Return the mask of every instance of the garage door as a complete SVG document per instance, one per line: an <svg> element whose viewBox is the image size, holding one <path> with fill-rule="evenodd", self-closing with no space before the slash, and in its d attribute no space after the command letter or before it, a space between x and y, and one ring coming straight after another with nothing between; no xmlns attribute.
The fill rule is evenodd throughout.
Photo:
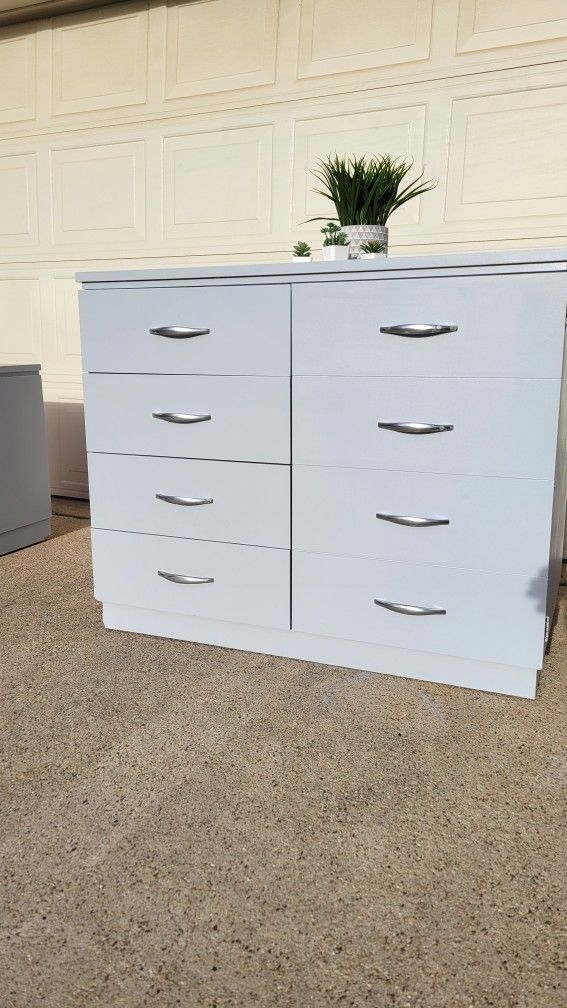
<svg viewBox="0 0 567 1008"><path fill-rule="evenodd" d="M0 29L0 363L42 361L48 416L53 490L60 494L87 494L75 270L283 259L299 237L319 246L319 227L302 222L328 210L325 201L313 194L310 168L326 152L386 152L414 159L416 170L440 179L437 189L403 209L391 219L391 253L403 254L565 244L567 237L567 12L563 0L348 0L202 0L186 3L127 3Z"/></svg>

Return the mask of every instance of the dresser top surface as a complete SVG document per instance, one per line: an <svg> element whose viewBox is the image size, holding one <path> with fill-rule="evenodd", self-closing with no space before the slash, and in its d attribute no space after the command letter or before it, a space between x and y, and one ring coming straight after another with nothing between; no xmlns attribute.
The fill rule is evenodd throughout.
<svg viewBox="0 0 567 1008"><path fill-rule="evenodd" d="M258 278L285 278L291 280L309 277L316 279L322 276L337 275L344 279L363 275L367 278L388 275L392 273L407 272L409 276L414 271L467 269L512 267L511 271L549 264L549 268L555 270L567 270L567 248L544 248L532 250L504 250L425 256L401 257L393 256L377 260L356 260L337 262L326 262L320 261L304 263L290 262L172 267L143 270L113 270L81 272L76 274L77 281L86 284L136 282L145 283L170 281L251 280Z"/></svg>

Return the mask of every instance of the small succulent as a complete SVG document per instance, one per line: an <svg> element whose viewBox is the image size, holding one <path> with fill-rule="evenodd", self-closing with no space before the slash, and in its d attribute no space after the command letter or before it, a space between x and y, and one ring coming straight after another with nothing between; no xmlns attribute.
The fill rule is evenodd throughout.
<svg viewBox="0 0 567 1008"><path fill-rule="evenodd" d="M307 243L303 241L299 241L293 248L293 255L299 258L307 257L311 255L311 247Z"/></svg>
<svg viewBox="0 0 567 1008"><path fill-rule="evenodd" d="M348 238L344 231L341 230L340 226L330 220L326 226L321 229L321 233L325 236L323 242L323 247L332 246L347 246L349 242Z"/></svg>
<svg viewBox="0 0 567 1008"><path fill-rule="evenodd" d="M384 244L375 240L371 240L360 244L360 249L362 253L373 254L377 254L385 252Z"/></svg>

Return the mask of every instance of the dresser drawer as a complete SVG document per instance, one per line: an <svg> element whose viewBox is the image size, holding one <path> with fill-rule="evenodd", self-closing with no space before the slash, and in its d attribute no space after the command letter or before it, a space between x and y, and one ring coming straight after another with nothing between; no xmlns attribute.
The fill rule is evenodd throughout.
<svg viewBox="0 0 567 1008"><path fill-rule="evenodd" d="M554 478L560 383L556 380L480 379L338 378L300 377L293 380L293 461L299 464L343 466L461 474L528 477L550 479ZM415 434L380 428L378 423L401 424L412 423L452 427L440 432Z"/></svg>
<svg viewBox="0 0 567 1008"><path fill-rule="evenodd" d="M104 602L220 620L289 629L289 551L283 550L93 529L92 536L95 597ZM178 583L160 575L157 571L179 578ZM183 578L194 580L189 583L181 583Z"/></svg>
<svg viewBox="0 0 567 1008"><path fill-rule="evenodd" d="M84 371L210 374L290 375L290 294L288 285L173 287L87 291L79 293ZM173 334L152 333L151 329L172 330Z"/></svg>
<svg viewBox="0 0 567 1008"><path fill-rule="evenodd" d="M85 378L85 403L88 450L97 452L150 455L261 462L289 463L290 453L289 379L262 377L87 374ZM194 422L174 422L175 416L165 419L155 418L154 413L198 419Z"/></svg>
<svg viewBox="0 0 567 1008"><path fill-rule="evenodd" d="M549 556L549 533L553 501L553 482L530 479L455 476L397 471L299 466L294 468L293 545L296 550L440 565L481 572L522 573L544 572Z"/></svg>
<svg viewBox="0 0 567 1008"><path fill-rule="evenodd" d="M148 457L90 453L89 458L89 477L92 527L290 549L290 470L288 466L246 463Z"/></svg>
<svg viewBox="0 0 567 1008"><path fill-rule="evenodd" d="M295 374L403 376L556 377L561 371L567 280L564 273L453 277L298 284L293 287L293 346ZM449 328L455 330L415 338L380 330L406 324Z"/></svg>
<svg viewBox="0 0 567 1008"><path fill-rule="evenodd" d="M546 580L524 575L479 574L445 568L294 552L292 583L292 628L297 631L362 641L393 647L444 654L496 663L541 668L544 644ZM446 611L430 615L410 615L381 607L375 600L382 603Z"/></svg>

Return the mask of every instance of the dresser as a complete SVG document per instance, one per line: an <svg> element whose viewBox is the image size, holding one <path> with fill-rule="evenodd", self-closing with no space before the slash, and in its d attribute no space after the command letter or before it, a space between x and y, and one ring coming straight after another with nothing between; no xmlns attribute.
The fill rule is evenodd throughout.
<svg viewBox="0 0 567 1008"><path fill-rule="evenodd" d="M95 593L108 628L201 642L534 698L552 622L560 576L567 490L566 452L567 398L563 393L567 260L564 249L345 262L197 268L79 274Z"/></svg>
<svg viewBox="0 0 567 1008"><path fill-rule="evenodd" d="M51 535L51 504L40 364L0 365L0 556L36 543Z"/></svg>

